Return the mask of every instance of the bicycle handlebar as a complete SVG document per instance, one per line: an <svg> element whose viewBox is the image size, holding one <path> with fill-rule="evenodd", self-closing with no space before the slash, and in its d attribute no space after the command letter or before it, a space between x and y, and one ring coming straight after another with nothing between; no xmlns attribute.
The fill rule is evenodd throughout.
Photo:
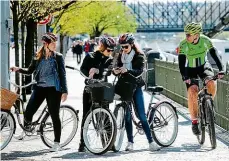
<svg viewBox="0 0 229 161"><path fill-rule="evenodd" d="M88 79L87 83L88 82L90 84L98 82L98 83L103 81L100 81L102 80L90 78L86 76L78 69L74 67L66 65L65 67L69 69L75 70L79 72L85 79Z"/></svg>
<svg viewBox="0 0 229 161"><path fill-rule="evenodd" d="M213 76L207 76L203 81L203 85L205 86L210 82L208 81L214 80L214 81L220 78L218 78L219 73ZM190 79L193 80L199 81L202 79L198 78L196 79ZM223 74L225 73L220 73Z"/></svg>
<svg viewBox="0 0 229 161"><path fill-rule="evenodd" d="M142 76L144 72L148 72L149 71L154 70L154 68L150 68L148 69L144 68L142 73L140 75L136 76L135 76L130 73L128 73L128 74L137 79L138 78ZM122 73L118 74L118 75L122 75L120 74ZM117 67L116 69L118 69ZM124 74L124 73L123 72L123 74Z"/></svg>
<svg viewBox="0 0 229 161"><path fill-rule="evenodd" d="M64 66L69 69L75 70L79 72L85 79L88 79L88 81L87 81L89 84L97 82L103 82L101 80L97 79L93 79L86 76L78 69L74 67L68 65ZM147 72L152 70L155 68L151 68L149 69L144 69L142 73L140 75L136 76L133 75L129 73L127 73L133 77L138 78L142 76L145 70Z"/></svg>
<svg viewBox="0 0 229 161"><path fill-rule="evenodd" d="M14 86L18 88L25 88L31 86L29 85L37 84L37 82L35 81L33 81L27 84L22 86L23 85L19 85L15 83L10 80L10 76L12 72L10 70L9 75L8 82Z"/></svg>

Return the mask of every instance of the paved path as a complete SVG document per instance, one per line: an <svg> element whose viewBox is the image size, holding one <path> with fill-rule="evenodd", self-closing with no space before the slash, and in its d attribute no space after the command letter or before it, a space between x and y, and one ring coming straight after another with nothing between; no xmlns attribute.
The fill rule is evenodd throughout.
<svg viewBox="0 0 229 161"><path fill-rule="evenodd" d="M79 135L80 131L78 128L77 134L73 140L63 151L51 153L49 152L47 147L43 144L39 136L27 137L23 141L19 141L13 138L9 145L1 152L1 160L20 161L56 161L63 160L68 161L79 160L85 160L92 161L97 160L101 161L105 160L114 161L160 161L174 160L181 161L197 160L208 161L213 161L217 160L228 161L229 159L229 152L228 143L224 141L217 140L218 147L214 150L211 150L208 136L207 136L205 145L201 147L198 143L196 137L192 134L191 129L190 122L187 110L185 108L178 106L179 114L179 129L177 138L175 142L171 146L167 148L163 148L157 152L152 152L148 151L148 144L145 135L141 135L137 134L135 138L134 151L130 153L124 151L127 141L126 136L122 147L120 152L117 153L109 152L101 156L97 156L89 153L79 153L77 152L79 141ZM81 120L82 112L82 93L84 86L84 80L80 74L75 71L67 69L67 76L69 92L68 100L63 104L69 104L75 108L80 110L79 116ZM71 53L68 53L66 59L66 65L70 65L78 67L75 58L73 58ZM147 93L144 93L145 97L145 101L146 105L148 104L150 97ZM220 131L218 133L228 137L228 133ZM19 127L15 134L17 135L20 131ZM111 110L113 110L113 106L111 104ZM42 110L40 109L38 113Z"/></svg>

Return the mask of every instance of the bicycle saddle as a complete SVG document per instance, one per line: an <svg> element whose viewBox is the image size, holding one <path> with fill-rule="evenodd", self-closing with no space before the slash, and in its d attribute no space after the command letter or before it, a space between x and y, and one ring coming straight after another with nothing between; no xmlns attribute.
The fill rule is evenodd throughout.
<svg viewBox="0 0 229 161"><path fill-rule="evenodd" d="M147 91L155 93L158 92L158 93L163 91L163 87L161 86L149 86L147 89Z"/></svg>

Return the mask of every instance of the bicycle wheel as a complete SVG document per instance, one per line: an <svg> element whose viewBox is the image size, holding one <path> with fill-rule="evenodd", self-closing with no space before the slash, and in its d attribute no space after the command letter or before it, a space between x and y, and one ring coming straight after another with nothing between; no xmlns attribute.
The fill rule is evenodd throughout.
<svg viewBox="0 0 229 161"><path fill-rule="evenodd" d="M199 128L201 132L201 134L199 135L197 135L197 137L199 144L202 144L200 145L204 144L205 140L205 127L204 122L205 118L204 120L204 114L202 113L200 108L204 108L203 107L199 107L199 112L198 113L199 117L198 115Z"/></svg>
<svg viewBox="0 0 229 161"><path fill-rule="evenodd" d="M1 134L0 138L1 150L2 150L8 145L12 138L15 131L16 125L15 120L11 112L9 111L1 110Z"/></svg>
<svg viewBox="0 0 229 161"><path fill-rule="evenodd" d="M90 152L98 155L106 153L113 145L114 143L117 131L117 127L115 119L113 115L110 111L111 110L103 108L97 107L99 108L95 108L86 115L85 120L83 127L83 137L85 144L85 145Z"/></svg>
<svg viewBox="0 0 229 161"><path fill-rule="evenodd" d="M158 104L150 109L150 111L148 114L148 121L151 129L152 135L153 138L158 145L165 147L170 146L175 140L177 136L178 130L178 118L176 112L173 107L169 103L165 102L160 102L162 103Z"/></svg>
<svg viewBox="0 0 229 161"><path fill-rule="evenodd" d="M213 100L207 99L205 102L205 106L207 117L208 127L210 140L212 148L215 149L217 145L216 140L215 128L214 119L214 110L213 112L214 107L212 101Z"/></svg>
<svg viewBox="0 0 229 161"><path fill-rule="evenodd" d="M60 108L59 117L60 115L61 125L61 133L60 146L63 147L69 144L74 137L77 131L78 127L79 118L78 117L78 113L70 106L66 105L62 105ZM53 123L50 115L48 113L41 122L40 130L41 134L40 133L41 139L46 146L51 147L53 146L54 142L54 134Z"/></svg>
<svg viewBox="0 0 229 161"><path fill-rule="evenodd" d="M120 104L116 106L114 110L114 115L116 119L117 129L117 133L115 141L113 147L112 145L112 149L114 152L118 152L121 148L123 142L125 130L125 123L124 119L125 115L125 107L124 109L123 104Z"/></svg>

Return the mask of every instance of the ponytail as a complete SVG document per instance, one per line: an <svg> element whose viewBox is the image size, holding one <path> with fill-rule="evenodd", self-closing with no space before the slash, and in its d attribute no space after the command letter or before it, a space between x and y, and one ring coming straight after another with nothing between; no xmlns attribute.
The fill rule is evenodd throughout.
<svg viewBox="0 0 229 161"><path fill-rule="evenodd" d="M43 46L37 51L36 55L36 59L39 60L41 59L43 54L44 48L44 46Z"/></svg>

